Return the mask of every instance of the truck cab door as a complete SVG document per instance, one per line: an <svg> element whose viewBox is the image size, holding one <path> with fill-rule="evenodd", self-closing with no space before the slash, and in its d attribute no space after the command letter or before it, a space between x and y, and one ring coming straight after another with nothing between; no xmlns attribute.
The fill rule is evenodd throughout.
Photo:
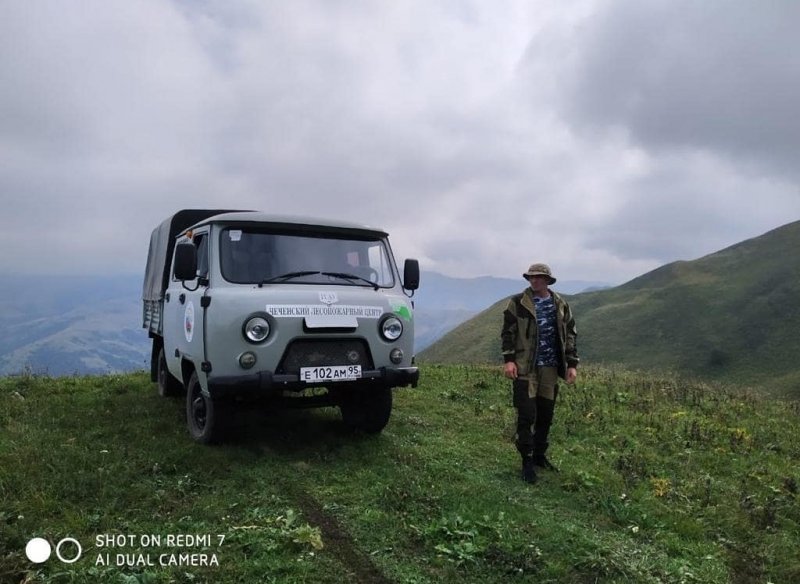
<svg viewBox="0 0 800 584"><path fill-rule="evenodd" d="M173 260L173 277L168 290L169 300L165 302L165 329L164 333L165 351L170 372L182 380L182 363L190 360L204 388L206 379L203 364L205 360L204 307L203 298L207 293L209 268L208 255L208 230L193 233L190 240L183 239L180 243L190 242L196 247L197 269L193 279L180 281L175 276ZM166 329L168 325L169 335Z"/></svg>

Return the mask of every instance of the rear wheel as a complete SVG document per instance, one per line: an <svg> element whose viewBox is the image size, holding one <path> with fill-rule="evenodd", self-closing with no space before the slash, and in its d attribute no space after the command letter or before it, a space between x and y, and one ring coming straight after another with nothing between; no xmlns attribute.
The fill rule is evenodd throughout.
<svg viewBox="0 0 800 584"><path fill-rule="evenodd" d="M157 369L158 392L161 397L172 397L181 395L184 390L182 383L171 374L167 367L165 352L162 347L158 355Z"/></svg>
<svg viewBox="0 0 800 584"><path fill-rule="evenodd" d="M339 405L344 423L354 429L371 434L380 433L385 427L390 419L392 407L392 392L390 387L380 386L379 387L354 389L350 391L346 390L342 392Z"/></svg>
<svg viewBox="0 0 800 584"><path fill-rule="evenodd" d="M193 372L187 386L186 409L188 430L193 440L203 444L210 444L219 442L223 437L226 418L224 407L218 402L203 394L196 372Z"/></svg>

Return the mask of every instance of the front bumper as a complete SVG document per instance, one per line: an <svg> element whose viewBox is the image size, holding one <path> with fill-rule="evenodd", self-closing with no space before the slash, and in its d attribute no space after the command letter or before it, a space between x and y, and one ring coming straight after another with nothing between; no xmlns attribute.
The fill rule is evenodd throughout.
<svg viewBox="0 0 800 584"><path fill-rule="evenodd" d="M280 396L285 391L300 391L312 387L327 387L342 385L363 387L373 385L378 385L391 387L417 386L419 378L419 371L417 367L394 368L382 367L375 370L362 371L362 376L357 380L342 382L312 384L300 381L299 375L293 374L275 374L269 371L262 371L247 375L208 377L208 387L210 395L213 399L219 399L240 397L249 398L266 398Z"/></svg>

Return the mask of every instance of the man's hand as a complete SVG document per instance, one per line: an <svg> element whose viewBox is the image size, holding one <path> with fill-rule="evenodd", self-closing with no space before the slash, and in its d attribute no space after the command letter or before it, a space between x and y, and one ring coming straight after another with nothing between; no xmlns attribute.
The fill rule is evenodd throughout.
<svg viewBox="0 0 800 584"><path fill-rule="evenodd" d="M505 377L513 380L517 379L518 373L517 366L515 362L511 361L505 363L504 368L504 373Z"/></svg>
<svg viewBox="0 0 800 584"><path fill-rule="evenodd" d="M573 384L575 381L577 377L577 369L573 367L571 367L567 369L566 376L566 383L569 384Z"/></svg>

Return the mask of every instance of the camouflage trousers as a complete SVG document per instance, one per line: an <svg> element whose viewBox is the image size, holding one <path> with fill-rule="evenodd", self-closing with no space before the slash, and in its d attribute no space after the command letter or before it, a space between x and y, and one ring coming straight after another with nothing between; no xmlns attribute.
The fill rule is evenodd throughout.
<svg viewBox="0 0 800 584"><path fill-rule="evenodd" d="M551 425L553 420L555 403L558 391L558 376L556 367L537 367L530 376L521 377L513 381L513 405L517 410L516 447L522 456L544 455L549 445L548 438Z"/></svg>

